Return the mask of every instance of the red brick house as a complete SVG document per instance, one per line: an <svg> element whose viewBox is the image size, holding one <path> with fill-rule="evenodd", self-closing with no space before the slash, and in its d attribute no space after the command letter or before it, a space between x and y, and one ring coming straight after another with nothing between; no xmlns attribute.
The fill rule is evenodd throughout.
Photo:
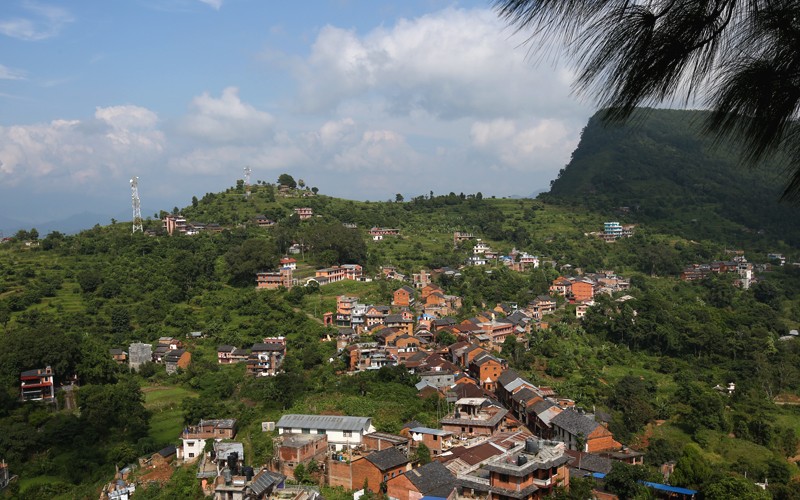
<svg viewBox="0 0 800 500"><path fill-rule="evenodd" d="M484 468L490 473L489 482L489 500L506 500L510 498L522 500L532 500L547 497L552 493L555 487L563 487L568 489L569 483L568 465L570 458L566 453L563 444L550 445L534 439L530 439L526 441L524 450L511 455L498 457L489 462Z"/></svg>
<svg viewBox="0 0 800 500"><path fill-rule="evenodd" d="M362 458L352 462L352 489L365 487L374 492L386 493L386 483L410 469L409 458L395 446L381 451L374 452Z"/></svg>
<svg viewBox="0 0 800 500"><path fill-rule="evenodd" d="M389 480L387 484L387 495L391 498L395 498L399 500L420 500L424 497L432 497L453 500L457 497L456 478L441 462L434 461L404 473Z"/></svg>
<svg viewBox="0 0 800 500"><path fill-rule="evenodd" d="M406 285L404 285L393 293L393 298L392 305L399 307L410 307L414 302L414 289Z"/></svg>

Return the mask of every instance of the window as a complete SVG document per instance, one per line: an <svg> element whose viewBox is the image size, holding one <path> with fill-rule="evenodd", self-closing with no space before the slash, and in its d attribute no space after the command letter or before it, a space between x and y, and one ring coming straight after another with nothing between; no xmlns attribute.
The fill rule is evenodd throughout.
<svg viewBox="0 0 800 500"><path fill-rule="evenodd" d="M433 441L437 441L438 440L438 436L437 435L433 435Z"/></svg>
<svg viewBox="0 0 800 500"><path fill-rule="evenodd" d="M188 454L189 458L194 458L195 454L194 453L190 453Z"/></svg>
<svg viewBox="0 0 800 500"><path fill-rule="evenodd" d="M343 437L352 437L352 431L343 431Z"/></svg>
<svg viewBox="0 0 800 500"><path fill-rule="evenodd" d="M301 433L306 434L310 434L311 432L311 430L307 428L303 428L302 430L301 428Z"/></svg>
<svg viewBox="0 0 800 500"><path fill-rule="evenodd" d="M318 429L317 432L317 434L322 435L326 434L326 430L324 429Z"/></svg>
<svg viewBox="0 0 800 500"><path fill-rule="evenodd" d="M192 441L190 441L185 444L189 447L193 447L195 443Z"/></svg>

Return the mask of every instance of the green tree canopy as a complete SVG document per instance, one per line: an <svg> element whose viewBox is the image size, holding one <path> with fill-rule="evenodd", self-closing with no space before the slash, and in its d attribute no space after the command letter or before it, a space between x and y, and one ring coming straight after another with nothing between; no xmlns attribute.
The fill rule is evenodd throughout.
<svg viewBox="0 0 800 500"><path fill-rule="evenodd" d="M579 91L594 95L609 118L627 118L637 105L659 103L676 98L688 103L696 99L704 102L714 110L707 127L720 135L733 135L744 144L745 160L759 160L784 149L792 166L792 174L783 196L800 197L800 165L797 160L800 149L800 133L795 123L800 111L800 23L800 3L793 1L754 0L750 1L722 0L711 2L688 0L650 0L639 2L623 0L496 0L495 4L501 17L520 29L534 34L532 38L551 51L554 39L563 44L567 57L577 62L578 70L575 86Z"/></svg>

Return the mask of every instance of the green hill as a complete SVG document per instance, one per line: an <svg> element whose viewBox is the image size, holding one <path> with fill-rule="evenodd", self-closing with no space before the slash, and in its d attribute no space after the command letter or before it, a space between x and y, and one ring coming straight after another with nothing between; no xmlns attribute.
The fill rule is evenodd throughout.
<svg viewBox="0 0 800 500"><path fill-rule="evenodd" d="M541 196L546 202L582 206L628 222L645 223L655 230L697 240L711 239L724 244L741 245L761 240L774 244L781 240L793 246L800 244L800 208L778 201L785 179L779 169L769 165L756 168L740 164L735 145L717 144L701 131L707 112L641 109L625 124L609 124L602 121L598 114L591 118L569 163L552 183L550 192Z"/></svg>

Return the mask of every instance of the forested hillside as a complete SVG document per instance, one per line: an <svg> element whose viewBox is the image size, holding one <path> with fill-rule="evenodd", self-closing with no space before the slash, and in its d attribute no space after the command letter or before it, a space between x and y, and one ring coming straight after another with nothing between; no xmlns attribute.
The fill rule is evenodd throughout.
<svg viewBox="0 0 800 500"><path fill-rule="evenodd" d="M426 194L407 201L365 202L338 199L311 191L258 182L247 197L243 184L194 199L189 207L172 209L193 223L220 224L219 231L167 236L158 215L145 221L146 234L131 234L130 223L113 223L70 236L24 231L0 246L0 423L0 455L21 478L6 494L21 498L94 498L115 470L175 442L182 428L204 418L236 418L248 463L265 464L273 457L272 435L261 431L261 421L276 420L285 412L370 415L379 431L397 432L409 420L436 427L443 405L436 397L420 397L414 385L420 379L400 366L346 375L346 357L337 354L336 329L322 325L323 313L335 310L337 295L348 294L368 304L389 304L401 282L381 278L381 266L392 266L405 275L442 266L461 267L459 276L436 279L445 292L463 299L455 318L460 322L494 308L501 302L525 305L545 293L559 275L610 270L630 280L630 290L598 298L582 320L576 317L577 306L558 296L558 308L520 342L506 342L501 355L520 373L585 407L609 411L613 435L647 454L648 464L678 461L675 485L706 488L747 477L768 478L774 498L795 498L800 429L800 339L785 339L787 332L800 326L800 271L790 263L797 260L797 248L753 233L744 248L748 261L760 264L759 283L747 290L735 287L731 275L711 275L697 282L683 282L676 277L684 265L731 258L717 232L690 241L680 224L670 231L665 219L639 220L634 236L609 243L586 233L601 230L610 212L565 203L554 195L541 200L494 199L477 194ZM255 291L256 272L275 268L292 243L300 245L295 278L313 277L316 268L345 263L360 263L371 282L344 281L326 285ZM189 366L173 374L150 362L136 374L113 361L108 350L126 348L132 341L153 343L165 335L181 339L193 356ZM274 377L246 377L244 364L217 364L217 345L247 347L269 336L284 336L288 345L282 373ZM20 401L19 372L46 366L78 384L73 400L61 390L56 405ZM470 231L502 256L516 249L539 256L541 267L514 271L495 258L483 266L463 267L477 240L454 244L453 231ZM138 489L136 498L200 498L194 468L178 468L169 483ZM785 251L789 264L769 267L761 248ZM374 242L367 232L372 225L399 229L400 234ZM440 350L455 341L446 331L430 347ZM712 387L735 382L736 394L728 398ZM585 194L585 204L618 203L599 195ZM293 211L299 207L311 207L315 216L303 221ZM272 219L270 227L259 227L256 216ZM337 499L350 495L328 490Z"/></svg>
<svg viewBox="0 0 800 500"><path fill-rule="evenodd" d="M569 163L552 183L550 192L539 197L549 202L584 207L627 222L644 223L661 232L677 234L693 240L710 239L731 245L760 241L783 241L796 246L800 241L800 208L778 201L786 179L775 166L741 165L735 145L725 143L717 144L701 130L708 113L697 111L642 109L635 113L630 121L622 124L610 124L602 121L597 113L583 130L580 142Z"/></svg>

